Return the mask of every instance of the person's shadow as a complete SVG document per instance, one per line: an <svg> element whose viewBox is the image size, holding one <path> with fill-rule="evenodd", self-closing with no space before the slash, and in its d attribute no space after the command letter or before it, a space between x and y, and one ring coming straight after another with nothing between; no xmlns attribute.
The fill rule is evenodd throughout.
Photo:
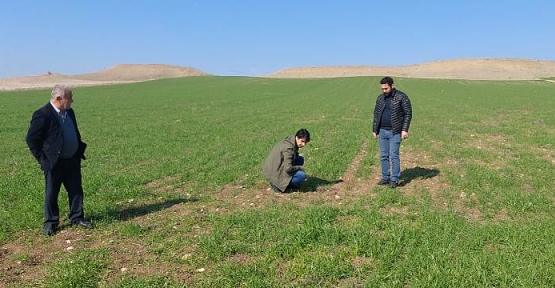
<svg viewBox="0 0 555 288"><path fill-rule="evenodd" d="M129 208L120 209L114 208L109 209L101 213L93 214L89 216L90 220L94 222L99 221L107 221L111 222L116 221L124 221L159 211L166 209L178 204L189 202L195 202L200 200L197 198L174 198L176 199L171 199L160 202L149 204L129 207Z"/></svg>
<svg viewBox="0 0 555 288"><path fill-rule="evenodd" d="M334 180L327 180L317 177L309 177L308 176L307 181L303 182L300 188L291 190L294 192L316 192L318 187L327 185L340 183L344 181L340 179Z"/></svg>
<svg viewBox="0 0 555 288"><path fill-rule="evenodd" d="M401 180L401 184L404 186L405 185L416 179L427 179L435 177L439 175L440 171L436 169L430 169L421 167L417 167L406 169L402 172Z"/></svg>

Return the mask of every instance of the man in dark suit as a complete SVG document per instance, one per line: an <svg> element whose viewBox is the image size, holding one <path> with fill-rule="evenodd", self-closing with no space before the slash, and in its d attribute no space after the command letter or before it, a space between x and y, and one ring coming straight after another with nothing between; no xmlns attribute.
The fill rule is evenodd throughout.
<svg viewBox="0 0 555 288"><path fill-rule="evenodd" d="M68 193L69 203L69 219L71 224L87 228L91 228L93 224L84 218L83 205L83 195L81 171L81 159L85 159L84 153L86 145L81 138L74 112L71 106L73 99L72 89L63 85L56 85L52 90L50 102L33 113L26 139L29 149L40 165L45 177L44 229L43 233L48 236L54 235L59 225L59 217L58 196L62 183Z"/></svg>

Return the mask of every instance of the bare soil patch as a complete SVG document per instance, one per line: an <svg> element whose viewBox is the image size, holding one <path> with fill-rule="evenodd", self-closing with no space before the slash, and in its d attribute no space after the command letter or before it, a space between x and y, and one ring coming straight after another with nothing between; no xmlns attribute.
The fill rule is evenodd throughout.
<svg viewBox="0 0 555 288"><path fill-rule="evenodd" d="M9 286L13 284L22 282L29 283L41 282L47 275L47 267L61 255L71 253L75 250L80 250L90 245L91 241L90 236L85 233L85 231L71 229L63 230L50 238L38 237L29 237L29 235L24 235L17 239L4 245L0 249L0 286L5 285Z"/></svg>

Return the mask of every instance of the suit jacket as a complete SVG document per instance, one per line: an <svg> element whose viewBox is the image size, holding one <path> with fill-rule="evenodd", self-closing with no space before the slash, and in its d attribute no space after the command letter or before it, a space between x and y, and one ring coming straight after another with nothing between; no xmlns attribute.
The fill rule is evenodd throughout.
<svg viewBox="0 0 555 288"><path fill-rule="evenodd" d="M294 135L293 136L289 136L277 143L271 151L266 160L263 167L263 173L266 177L269 180L282 191L285 191L293 176L297 171L302 170L302 166L294 165L299 154Z"/></svg>
<svg viewBox="0 0 555 288"><path fill-rule="evenodd" d="M62 131L59 122L57 113L50 102L33 113L28 132L26 138L26 142L32 154L41 166L41 169L45 171L50 170L55 166L59 158L63 140L62 135ZM73 157L86 159L84 153L87 145L82 141L73 109L70 108L66 113L72 120L74 124L78 141L78 148Z"/></svg>

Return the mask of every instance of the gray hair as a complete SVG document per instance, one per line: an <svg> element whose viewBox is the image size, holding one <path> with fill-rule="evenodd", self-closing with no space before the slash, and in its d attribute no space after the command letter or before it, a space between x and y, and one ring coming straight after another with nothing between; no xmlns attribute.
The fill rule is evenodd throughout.
<svg viewBox="0 0 555 288"><path fill-rule="evenodd" d="M57 97L65 98L66 94L72 93L72 89L69 87L65 85L60 84L56 84L53 89L51 93L51 99L55 99Z"/></svg>

